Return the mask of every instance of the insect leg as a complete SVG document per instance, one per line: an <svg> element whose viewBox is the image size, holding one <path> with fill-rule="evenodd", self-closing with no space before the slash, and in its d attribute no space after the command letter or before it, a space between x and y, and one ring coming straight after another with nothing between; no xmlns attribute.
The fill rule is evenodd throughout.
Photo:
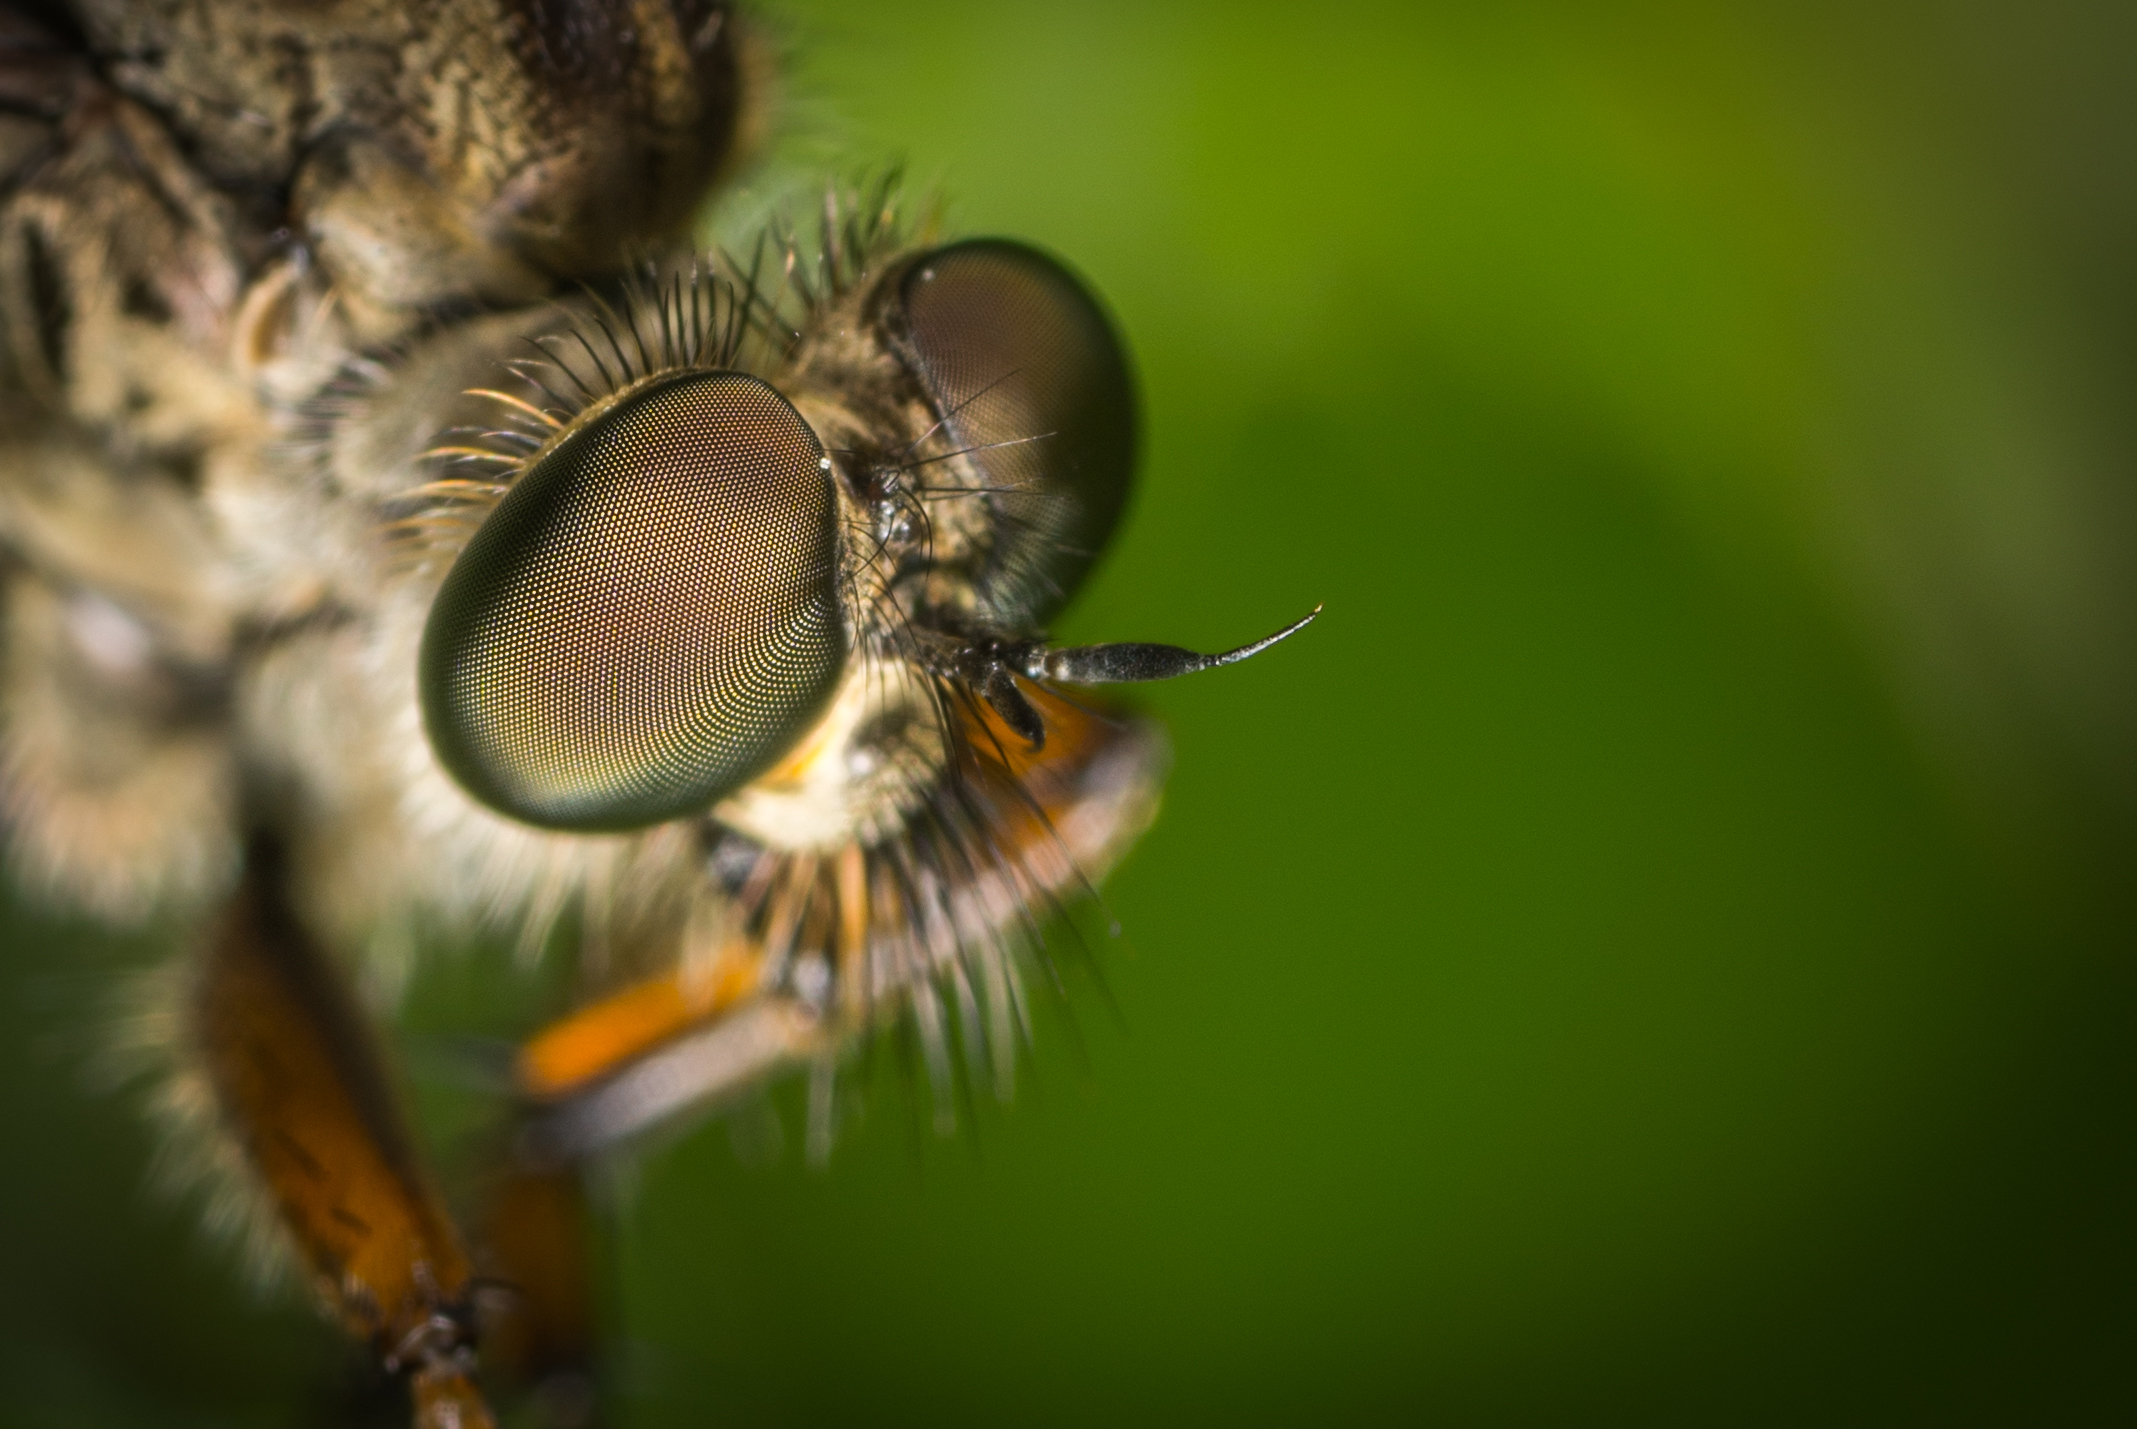
<svg viewBox="0 0 2137 1429"><path fill-rule="evenodd" d="M246 877L213 929L191 1013L198 1047L225 1121L266 1190L328 1307L350 1333L368 1342L385 1371L409 1376L418 1429L479 1429L494 1422L471 1380L473 1324L469 1261L460 1238L411 1148L368 1034L334 970L289 905L279 847L262 838L249 849Z"/></svg>
<svg viewBox="0 0 2137 1429"><path fill-rule="evenodd" d="M485 1253L481 1268L497 1282L500 1294L483 1296L482 1345L484 1370L529 1388L550 1406L552 1419L565 1423L587 1422L596 1396L596 1288L590 1245L592 1227L580 1175L572 1167L538 1171L516 1166L504 1170L486 1190L477 1237Z"/></svg>

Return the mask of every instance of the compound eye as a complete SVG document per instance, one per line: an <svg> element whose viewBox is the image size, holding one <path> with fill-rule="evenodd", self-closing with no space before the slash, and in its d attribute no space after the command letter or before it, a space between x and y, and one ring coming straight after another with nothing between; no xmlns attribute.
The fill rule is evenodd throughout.
<svg viewBox="0 0 2137 1429"><path fill-rule="evenodd" d="M420 654L420 697L430 740L442 764L483 803L531 824L576 831L627 830L700 811L763 771L817 718L837 681L844 655L834 555L835 499L822 447L812 430L780 395L758 379L725 371L684 373L636 392L565 437L521 475L461 553L434 600Z"/></svg>
<svg viewBox="0 0 2137 1429"><path fill-rule="evenodd" d="M995 533L994 547L977 583L982 608L1010 630L1041 627L1073 592L1112 533L1126 498L1136 456L1136 403L1123 346L1091 293L1057 261L1027 246L996 238L958 243L920 256L902 271L893 336L939 414L950 448L969 450L984 480Z"/></svg>

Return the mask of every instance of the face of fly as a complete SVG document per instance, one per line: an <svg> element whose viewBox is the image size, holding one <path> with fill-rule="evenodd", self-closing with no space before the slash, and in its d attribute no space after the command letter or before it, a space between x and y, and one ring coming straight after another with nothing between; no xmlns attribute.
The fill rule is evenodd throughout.
<svg viewBox="0 0 2137 1429"><path fill-rule="evenodd" d="M516 390L489 393L506 423L474 441L443 442L440 457L489 476L447 476L422 491L450 559L430 606L419 655L422 714L434 755L467 796L512 821L581 836L681 827L699 847L679 969L663 987L598 1004L534 1041L521 1065L529 1093L559 1108L545 1125L559 1155L599 1145L785 1060L834 1056L840 1036L885 1013L913 1015L939 1064L946 995L1005 1095L1024 1013L1021 970L1042 919L1100 878L1153 814L1166 748L1150 722L1068 693L1063 685L1181 674L1213 661L1162 645L1049 650L1043 629L1082 580L1119 521L1136 459L1136 405L1126 357L1108 317L1082 282L1050 255L1003 239L905 245L893 239L886 190L854 220L828 219L815 263L769 243L752 258L653 272L614 300L593 297L568 330L538 335L540 358L513 364Z"/></svg>
<svg viewBox="0 0 2137 1429"><path fill-rule="evenodd" d="M786 244L766 244L751 260L652 271L624 293L589 300L488 398L504 420L490 432L440 441L450 471L418 493L417 528L441 571L417 654L422 718L436 760L466 797L508 821L575 836L682 831L698 852L656 904L678 908L676 969L664 980L592 1007L529 1046L521 1081L552 1112L540 1127L558 1155L579 1154L787 1061L834 1059L844 1035L883 1015L912 1014L939 1064L945 998L1005 1095L1024 1018L1023 969L1038 922L1105 872L1153 813L1166 750L1150 722L1063 695L1041 672L1043 626L1075 589L1117 524L1135 463L1136 415L1126 356L1097 300L1062 264L1033 248L999 240L899 245L882 194L864 220L826 224L820 259L804 268Z"/></svg>

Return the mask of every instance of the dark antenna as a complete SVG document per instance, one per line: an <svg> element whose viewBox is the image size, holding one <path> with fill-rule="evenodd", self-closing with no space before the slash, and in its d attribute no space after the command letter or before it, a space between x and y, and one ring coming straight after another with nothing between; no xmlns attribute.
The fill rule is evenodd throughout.
<svg viewBox="0 0 2137 1429"><path fill-rule="evenodd" d="M1145 643L1115 643L1050 650L1042 646L1031 649L1016 670L1025 677L1075 684L1090 684L1155 681L1169 679L1243 661L1258 654L1303 629L1322 612L1319 603L1304 618L1260 640L1220 654L1206 655L1169 645Z"/></svg>

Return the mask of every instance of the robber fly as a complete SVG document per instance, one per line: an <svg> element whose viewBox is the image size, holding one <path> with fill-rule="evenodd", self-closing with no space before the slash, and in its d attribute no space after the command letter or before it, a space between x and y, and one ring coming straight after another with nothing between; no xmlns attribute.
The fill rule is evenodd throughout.
<svg viewBox="0 0 2137 1429"><path fill-rule="evenodd" d="M1138 423L1128 360L1104 308L1068 266L1026 243L949 237L901 215L895 182L826 191L821 214L729 255L687 246L700 203L759 141L770 78L763 47L723 0L351 0L308 8L230 0L78 0L0 7L0 549L6 635L0 678L0 792L16 873L37 890L115 921L172 918L191 928L141 1021L165 1056L158 1107L212 1187L212 1205L309 1277L327 1311L410 1385L419 1424L488 1423L473 1377L480 1338L511 1360L550 1332L532 1289L486 1319L483 1266L509 1284L526 1245L562 1234L572 1176L605 1150L789 1068L808 1070L812 1145L828 1137L840 1063L873 1027L909 1026L939 1088L958 1046L1006 1096L1026 1021L1039 924L1100 879L1153 816L1167 755L1159 729L1087 687L1173 677L1247 657L1299 627L1216 657L1151 643L1056 647L1044 633L1110 538L1131 485ZM463 1235L412 1144L351 985L386 987L412 918L451 937L505 929L537 958L561 922L582 932L585 1000L519 1051L514 1122L474 1235Z"/></svg>

